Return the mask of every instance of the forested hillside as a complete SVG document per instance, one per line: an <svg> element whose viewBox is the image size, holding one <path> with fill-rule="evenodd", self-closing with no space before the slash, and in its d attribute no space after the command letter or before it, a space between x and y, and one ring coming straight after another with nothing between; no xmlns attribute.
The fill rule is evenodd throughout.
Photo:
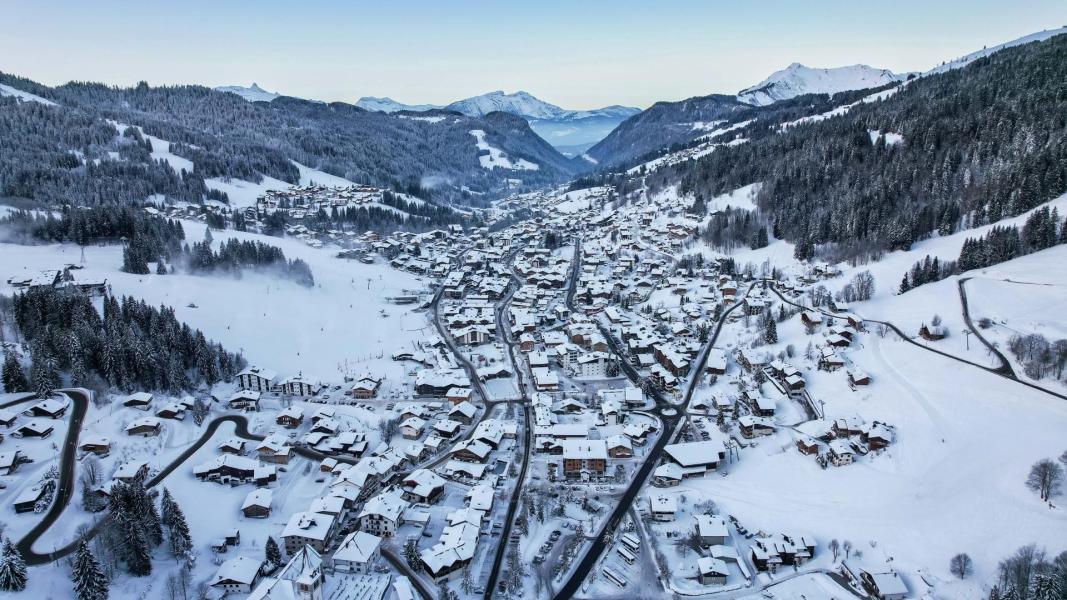
<svg viewBox="0 0 1067 600"><path fill-rule="evenodd" d="M1067 191L1067 35L1008 49L977 60L962 69L915 79L882 101L858 103L842 115L790 127L785 135L777 123L763 119L741 131L748 143L720 149L703 157L655 174L656 185L680 182L682 191L707 199L754 182L762 182L757 203L773 224L774 235L796 242L798 258L810 257L818 245L831 243L851 255L871 249L899 249L936 232L947 233L1020 213Z"/></svg>
<svg viewBox="0 0 1067 600"><path fill-rule="evenodd" d="M507 187L534 187L563 180L570 174L571 163L532 131L524 119L499 112L476 118L450 112L389 114L371 112L343 103L328 104L283 97L267 102L250 103L235 95L196 86L116 88L94 83L73 83L51 88L18 77L0 74L0 82L56 103L21 102L9 97L0 98L0 194L85 204L139 201L154 193L174 199L197 201L208 195L202 179L229 176L257 182L264 175L295 184L300 175L293 161L357 182L428 195L440 201L469 201L492 196ZM123 137L109 121L141 127L145 133L172 142L170 151L195 163L194 173L183 176L169 167L152 161L150 145L132 128ZM486 131L485 141L514 160L526 160L539 166L535 171L483 167L472 130Z"/></svg>

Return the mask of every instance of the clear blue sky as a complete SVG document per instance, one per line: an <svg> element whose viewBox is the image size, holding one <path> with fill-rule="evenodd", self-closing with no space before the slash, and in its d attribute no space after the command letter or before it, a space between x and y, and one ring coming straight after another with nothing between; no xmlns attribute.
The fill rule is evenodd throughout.
<svg viewBox="0 0 1067 600"><path fill-rule="evenodd" d="M818 68L860 63L902 71L925 70L941 61L1043 29L1067 25L1067 2L1061 0L998 1L994 0L784 1L548 1L519 3L444 1L365 2L202 0L165 1L59 0L27 2L8 1L0 12L0 69L50 84L83 79L127 86L143 79L152 83L251 84L305 98L353 101L364 95L389 96L408 103L441 103L494 90L523 90L567 108L591 108L614 103L644 107L657 100L673 100L716 92L733 93L796 61Z"/></svg>

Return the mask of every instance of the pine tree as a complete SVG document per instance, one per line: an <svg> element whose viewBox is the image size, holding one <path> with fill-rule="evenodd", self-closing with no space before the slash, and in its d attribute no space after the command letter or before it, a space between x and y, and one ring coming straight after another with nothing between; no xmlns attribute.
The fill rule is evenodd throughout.
<svg viewBox="0 0 1067 600"><path fill-rule="evenodd" d="M26 565L21 556L10 540L5 539L0 557L0 590L7 591L21 591L25 589L28 577Z"/></svg>
<svg viewBox="0 0 1067 600"><path fill-rule="evenodd" d="M60 384L60 379L55 359L52 354L42 347L38 347L32 356L31 375L34 390L39 396L48 397L54 389L58 388Z"/></svg>
<svg viewBox="0 0 1067 600"><path fill-rule="evenodd" d="M910 290L911 286L909 282L909 278L906 272L899 287L899 292L902 294Z"/></svg>
<svg viewBox="0 0 1067 600"><path fill-rule="evenodd" d="M282 565L282 557L280 549L277 543L273 537L268 537L265 547L265 556L266 568L268 572L272 572Z"/></svg>
<svg viewBox="0 0 1067 600"><path fill-rule="evenodd" d="M83 541L78 546L74 559L72 577L76 600L107 600L109 592L108 590L109 582L89 549L87 542Z"/></svg>
<svg viewBox="0 0 1067 600"><path fill-rule="evenodd" d="M765 319L765 324L764 341L768 344L774 344L778 342L778 338L775 320L769 317Z"/></svg>
<svg viewBox="0 0 1067 600"><path fill-rule="evenodd" d="M124 529L126 533L125 541L127 545L125 559L127 570L130 574L138 577L150 575L152 571L152 565L149 550L149 545L143 532L136 524L132 518L127 518L128 523Z"/></svg>
<svg viewBox="0 0 1067 600"><path fill-rule="evenodd" d="M1030 597L1033 600L1060 600L1061 596L1056 584L1054 577L1051 573L1041 573L1035 576Z"/></svg>
<svg viewBox="0 0 1067 600"><path fill-rule="evenodd" d="M2 376L3 384L5 391L9 393L23 391L28 391L30 386L25 374L18 360L13 351L8 351L5 355Z"/></svg>
<svg viewBox="0 0 1067 600"><path fill-rule="evenodd" d="M161 523L167 529L171 551L174 556L179 559L188 557L192 546L191 536L187 522L181 509L165 488L161 504Z"/></svg>

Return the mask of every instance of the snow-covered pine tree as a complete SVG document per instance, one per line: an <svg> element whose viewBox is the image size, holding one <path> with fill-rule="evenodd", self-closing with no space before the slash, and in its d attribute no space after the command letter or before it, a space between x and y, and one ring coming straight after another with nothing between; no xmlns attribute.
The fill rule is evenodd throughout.
<svg viewBox="0 0 1067 600"><path fill-rule="evenodd" d="M188 558L192 547L192 543L189 528L183 513L177 504L173 502L172 506L168 531L169 542L172 553L177 559Z"/></svg>
<svg viewBox="0 0 1067 600"><path fill-rule="evenodd" d="M76 551L73 564L72 578L76 600L108 600L108 581L85 541L81 541Z"/></svg>
<svg viewBox="0 0 1067 600"><path fill-rule="evenodd" d="M265 547L265 569L268 573L272 572L282 565L282 556L278 544L273 537L268 537Z"/></svg>
<svg viewBox="0 0 1067 600"><path fill-rule="evenodd" d="M768 344L772 344L777 343L778 339L775 320L769 317L764 319L765 323L764 341Z"/></svg>
<svg viewBox="0 0 1067 600"><path fill-rule="evenodd" d="M25 589L28 579L27 568L21 556L9 539L4 539L3 548L0 552L0 590L7 591L21 591Z"/></svg>
<svg viewBox="0 0 1067 600"><path fill-rule="evenodd" d="M13 350L5 353L2 376L4 390L9 393L29 390L29 383L23 370Z"/></svg>

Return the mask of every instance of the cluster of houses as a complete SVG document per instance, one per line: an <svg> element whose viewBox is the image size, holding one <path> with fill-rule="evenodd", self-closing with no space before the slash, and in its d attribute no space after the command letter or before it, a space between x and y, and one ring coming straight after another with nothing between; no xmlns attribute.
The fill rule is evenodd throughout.
<svg viewBox="0 0 1067 600"><path fill-rule="evenodd" d="M891 425L878 421L867 423L859 417L845 417L831 420L814 420L800 424L797 428L796 447L802 454L814 456L822 465L844 466L854 463L857 456L880 451L895 442L895 428Z"/></svg>

